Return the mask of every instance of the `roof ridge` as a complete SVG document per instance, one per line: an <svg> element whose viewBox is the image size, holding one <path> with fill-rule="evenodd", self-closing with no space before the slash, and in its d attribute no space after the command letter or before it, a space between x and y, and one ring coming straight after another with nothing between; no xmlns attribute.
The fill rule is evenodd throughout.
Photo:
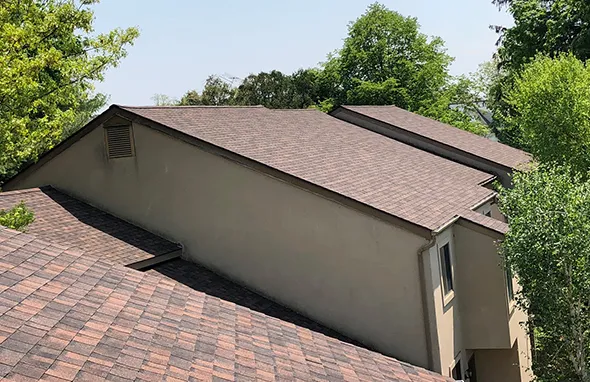
<svg viewBox="0 0 590 382"><path fill-rule="evenodd" d="M166 105L162 106L150 105L139 106L125 105L114 104L113 106L115 106L126 109L188 109L195 108L193 109L201 108L205 109L208 108L213 109L220 108L218 109L227 108L234 108L238 109L241 108L246 109L251 108L255 108L257 109L262 108L267 109L262 105L201 105Z"/></svg>

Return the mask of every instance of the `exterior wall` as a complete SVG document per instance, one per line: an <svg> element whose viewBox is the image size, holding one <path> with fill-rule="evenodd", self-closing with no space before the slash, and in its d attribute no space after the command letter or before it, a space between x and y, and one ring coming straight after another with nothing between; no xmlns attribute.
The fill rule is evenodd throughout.
<svg viewBox="0 0 590 382"><path fill-rule="evenodd" d="M509 317L506 278L501 263L501 259L497 252L497 246L493 239L481 233L473 231L461 226L455 226L455 238L457 250L457 261L459 269L457 273L457 283L460 290L460 304L465 317L463 324L464 342L466 348L477 349L511 348L509 324Z"/></svg>
<svg viewBox="0 0 590 382"><path fill-rule="evenodd" d="M453 236L454 227L450 227L436 237L436 244L429 251L429 264L431 264L430 280L431 286L428 290L432 293L430 303L433 306L436 323L436 343L437 347L438 363L435 367L435 371L439 372L444 375L449 376L454 365L459 358L463 367L467 364L467 354L462 344L461 321L461 314L460 307L458 303L458 285L455 285L454 292L444 297L439 250L447 242L451 245L452 259L452 267L456 277L457 268L456 259L456 247Z"/></svg>
<svg viewBox="0 0 590 382"><path fill-rule="evenodd" d="M455 234L457 271L456 275L460 307L462 315L463 346L467 349L475 349L478 381L517 381L526 382L532 380L530 372L530 343L523 324L526 320L526 314L515 307L514 301L509 301L506 274L502 266L496 243L493 239L481 233L456 225L454 229ZM497 206L492 204L492 217ZM517 292L517 283L512 280L514 287Z"/></svg>
<svg viewBox="0 0 590 382"><path fill-rule="evenodd" d="M521 379L521 374L518 365L519 359L518 354L519 350L516 343L513 348L509 349L479 350L476 351L476 359L477 381L482 382L515 381L525 381Z"/></svg>
<svg viewBox="0 0 590 382"><path fill-rule="evenodd" d="M228 160L146 127L134 125L136 157L108 161L105 156L102 128L96 129L18 184L18 188L52 185L120 217L184 245L185 255L309 316L320 322L385 353L419 366L429 366L419 271L418 251L428 241L409 232Z"/></svg>
<svg viewBox="0 0 590 382"><path fill-rule="evenodd" d="M433 343L433 353L437 362L433 369L449 377L457 359L461 361L463 376L467 370L471 355L475 356L478 381L490 381L523 382L532 380L528 372L530 356L530 348L527 335L521 324L526 320L526 315L517 309L513 302L509 303L505 276L494 239L483 234L455 224L437 235L435 245L429 249L428 290L433 292L429 297L429 305L434 310L432 321L436 322L436 327L431 331L436 334ZM451 246L454 281L454 292L444 297L439 250L447 241Z"/></svg>
<svg viewBox="0 0 590 382"><path fill-rule="evenodd" d="M510 173L500 166L495 166L489 162L461 154L460 152L454 151L415 137L409 133L401 129L393 129L385 123L377 121L373 121L367 118L342 109L330 114L335 117L381 134L424 150L480 170L497 175L502 184L507 187L511 186L511 180Z"/></svg>

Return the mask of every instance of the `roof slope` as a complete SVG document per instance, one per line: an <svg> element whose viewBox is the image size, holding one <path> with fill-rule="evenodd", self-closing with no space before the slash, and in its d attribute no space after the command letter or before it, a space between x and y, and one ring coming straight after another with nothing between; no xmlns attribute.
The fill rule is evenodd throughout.
<svg viewBox="0 0 590 382"><path fill-rule="evenodd" d="M492 196L494 192L479 185L491 179L491 175L434 155L337 119L315 110L271 110L260 107L221 108L201 107L120 107L125 110L288 174L430 230L436 229L483 200Z"/></svg>
<svg viewBox="0 0 590 382"><path fill-rule="evenodd" d="M458 149L506 167L515 169L531 160L530 156L525 152L460 129L408 111L395 106L342 106L342 108L358 113L410 132Z"/></svg>
<svg viewBox="0 0 590 382"><path fill-rule="evenodd" d="M124 265L130 265L180 250L179 246L126 222L98 209L49 187L0 193L0 209L8 209L22 201L35 213L35 221L27 228L27 232L35 235L43 240L47 240L71 249L77 249L85 251L89 255L96 256L114 263Z"/></svg>
<svg viewBox="0 0 590 382"><path fill-rule="evenodd" d="M201 265L182 259L175 259L164 263L158 264L145 272L170 279L182 284L196 291L204 293L252 310L311 330L346 342L366 348L364 345L345 336L269 299L209 270Z"/></svg>
<svg viewBox="0 0 590 382"><path fill-rule="evenodd" d="M223 380L313 380L444 381L448 379L373 352L347 344L191 289L173 281L120 266L112 265L95 257L37 240L32 236L0 228L0 377L18 380L37 380L43 377L56 377L65 380L134 380L139 381L162 380L165 376L187 381L190 377Z"/></svg>

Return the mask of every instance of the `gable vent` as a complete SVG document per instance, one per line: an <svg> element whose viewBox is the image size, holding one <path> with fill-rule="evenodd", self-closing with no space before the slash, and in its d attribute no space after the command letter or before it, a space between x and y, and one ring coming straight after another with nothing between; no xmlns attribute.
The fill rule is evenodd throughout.
<svg viewBox="0 0 590 382"><path fill-rule="evenodd" d="M107 154L109 159L119 158L134 157L134 152L132 130L131 125L126 125L124 126L115 126L105 127L106 138Z"/></svg>

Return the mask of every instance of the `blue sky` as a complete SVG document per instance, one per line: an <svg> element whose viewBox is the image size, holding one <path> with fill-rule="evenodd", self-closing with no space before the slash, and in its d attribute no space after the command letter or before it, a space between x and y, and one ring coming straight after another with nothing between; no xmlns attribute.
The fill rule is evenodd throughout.
<svg viewBox="0 0 590 382"><path fill-rule="evenodd" d="M108 70L104 83L97 84L97 90L110 95L110 103L130 105L150 105L154 94L159 93L179 98L189 89L201 89L207 76L211 74L227 74L242 78L251 73L276 69L289 73L300 68L312 67L323 61L328 53L340 47L347 32L347 24L361 15L373 0L301 0L297 1L263 0L240 1L236 0L205 1L201 0L104 0L94 7L96 32L107 31L116 27L138 26L142 34L119 67ZM403 15L417 17L424 33L442 37L446 42L448 53L456 59L452 67L452 74L475 72L479 63L489 60L495 50L496 34L487 27L491 24L510 25L511 18L491 4L491 0L382 0L381 3Z"/></svg>

